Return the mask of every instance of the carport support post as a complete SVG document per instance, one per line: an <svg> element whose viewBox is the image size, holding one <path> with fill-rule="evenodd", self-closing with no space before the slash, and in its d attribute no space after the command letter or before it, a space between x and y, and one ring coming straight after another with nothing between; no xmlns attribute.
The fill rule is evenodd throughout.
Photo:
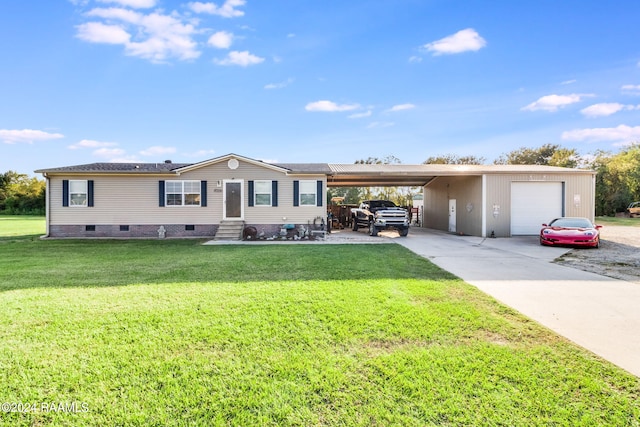
<svg viewBox="0 0 640 427"><path fill-rule="evenodd" d="M481 236L485 238L487 237L487 224L486 220L487 216L486 214L487 208L487 178L486 174L482 174L482 199L481 222Z"/></svg>

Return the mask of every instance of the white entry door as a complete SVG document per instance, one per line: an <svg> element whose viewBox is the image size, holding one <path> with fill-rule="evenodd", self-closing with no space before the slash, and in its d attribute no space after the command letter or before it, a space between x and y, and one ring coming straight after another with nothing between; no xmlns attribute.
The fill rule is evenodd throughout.
<svg viewBox="0 0 640 427"><path fill-rule="evenodd" d="M449 217L448 226L448 231L451 232L455 233L456 231L456 220L457 216L456 207L456 199L450 199L449 202L449 206L448 219Z"/></svg>

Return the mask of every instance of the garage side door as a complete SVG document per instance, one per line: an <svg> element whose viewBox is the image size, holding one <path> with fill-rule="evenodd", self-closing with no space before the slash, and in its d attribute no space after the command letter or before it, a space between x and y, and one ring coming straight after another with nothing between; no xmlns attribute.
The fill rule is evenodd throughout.
<svg viewBox="0 0 640 427"><path fill-rule="evenodd" d="M534 235L538 234L543 223L547 223L554 218L563 216L563 183L559 182L512 182L511 187L511 235Z"/></svg>

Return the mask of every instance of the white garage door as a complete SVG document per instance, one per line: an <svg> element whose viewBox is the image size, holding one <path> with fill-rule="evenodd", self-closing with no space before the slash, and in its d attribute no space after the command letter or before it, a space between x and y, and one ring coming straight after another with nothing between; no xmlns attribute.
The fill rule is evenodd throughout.
<svg viewBox="0 0 640 427"><path fill-rule="evenodd" d="M511 187L511 235L534 235L539 233L541 228L541 224L547 223L553 219L563 215L563 183L559 182L512 182Z"/></svg>

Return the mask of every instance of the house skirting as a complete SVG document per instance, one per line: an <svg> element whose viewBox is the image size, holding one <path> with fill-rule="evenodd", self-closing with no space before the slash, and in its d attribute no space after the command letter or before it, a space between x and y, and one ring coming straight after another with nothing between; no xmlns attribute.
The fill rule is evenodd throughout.
<svg viewBox="0 0 640 427"><path fill-rule="evenodd" d="M162 225L165 231L164 235L166 238L177 237L211 237L215 235L219 226L218 224L169 224L147 225L126 225L96 224L94 225L51 225L49 229L49 237L62 238L93 238L97 237L120 238L159 238L159 230Z"/></svg>
<svg viewBox="0 0 640 427"><path fill-rule="evenodd" d="M176 238L195 237L210 238L215 236L220 224L168 224L146 225L126 225L96 224L94 225L50 225L48 237L57 238L158 238L160 226L164 228L164 238ZM254 227L260 237L267 238L280 235L284 224L245 224L245 227ZM295 228L287 231L290 236L297 235L301 226L307 229L314 230L320 227L309 224L294 224Z"/></svg>

